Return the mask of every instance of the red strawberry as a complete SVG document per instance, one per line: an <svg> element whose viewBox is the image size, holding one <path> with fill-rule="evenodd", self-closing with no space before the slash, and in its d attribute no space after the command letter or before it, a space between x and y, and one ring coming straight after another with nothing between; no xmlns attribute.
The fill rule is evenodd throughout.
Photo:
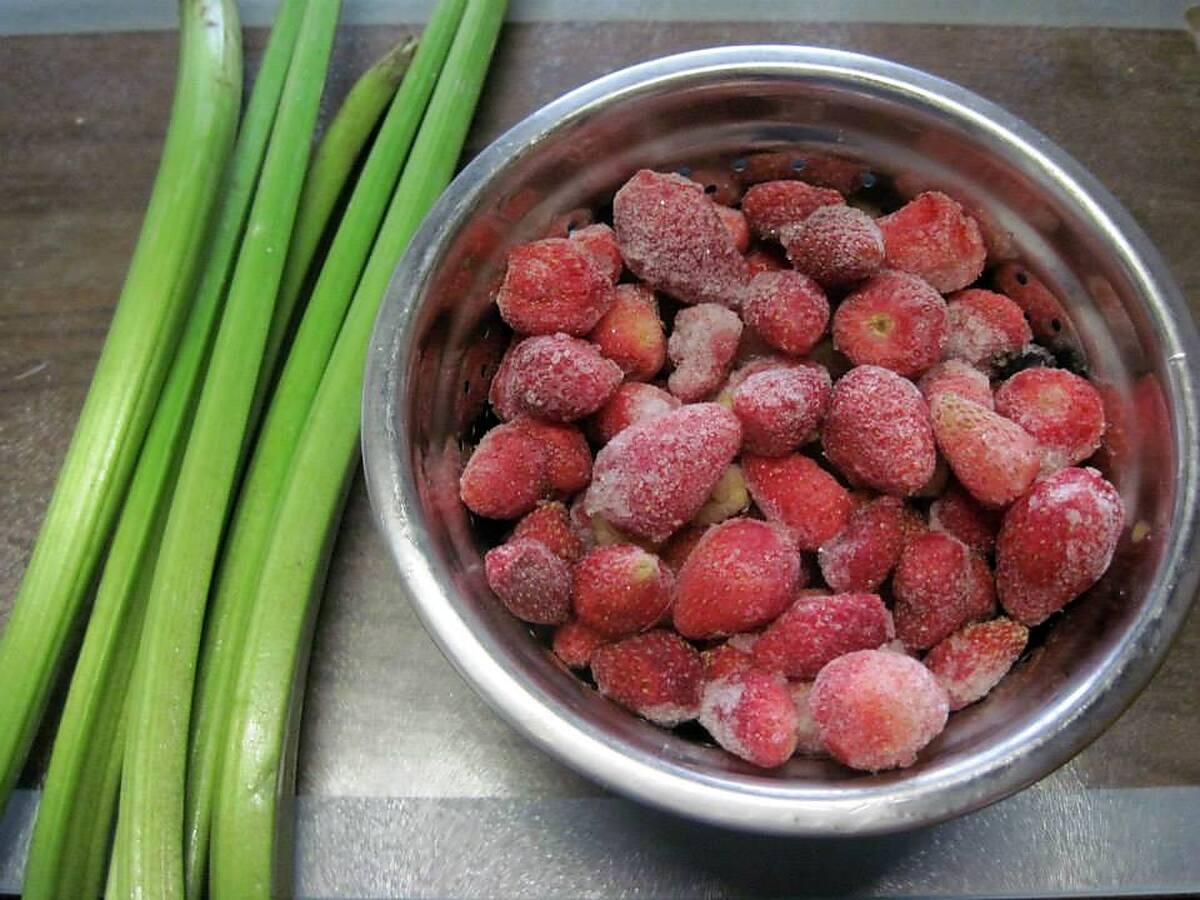
<svg viewBox="0 0 1200 900"><path fill-rule="evenodd" d="M828 459L854 483L897 496L908 496L920 491L933 475L937 456L928 408L916 386L889 370L873 366L859 366L835 382L822 432L822 441Z"/></svg>
<svg viewBox="0 0 1200 900"><path fill-rule="evenodd" d="M710 682L704 688L699 720L720 745L729 752L759 767L772 768L784 764L795 752L797 741L797 716L794 703L785 680L753 669Z"/></svg>
<svg viewBox="0 0 1200 900"><path fill-rule="evenodd" d="M755 234L762 238L777 239L783 227L800 223L818 208L829 205L841 205L846 202L839 192L828 188L816 187L801 181L781 180L759 183L747 190L742 199L742 210Z"/></svg>
<svg viewBox="0 0 1200 900"><path fill-rule="evenodd" d="M667 351L675 367L668 380L669 391L685 402L697 401L714 392L726 377L738 346L743 326L736 313L720 305L705 303L681 310L675 318L673 330L668 342Z"/></svg>
<svg viewBox="0 0 1200 900"><path fill-rule="evenodd" d="M530 443L541 447L539 455L544 455L544 475L550 494L562 497L571 496L586 487L591 479L592 455L583 433L574 425L545 422L521 416L508 424L527 435Z"/></svg>
<svg viewBox="0 0 1200 900"><path fill-rule="evenodd" d="M615 235L611 227L602 223L598 223L574 230L568 235L570 239L580 244L592 259L594 263L612 284L616 284L624 267Z"/></svg>
<svg viewBox="0 0 1200 900"><path fill-rule="evenodd" d="M1032 340L1032 333L1020 307L1004 295L982 289L968 289L952 294L948 299L948 330L943 352L945 358L961 360L989 371L993 357L1019 350Z"/></svg>
<svg viewBox="0 0 1200 900"><path fill-rule="evenodd" d="M1006 512L996 544L998 594L1002 605L1009 615L1025 625L1036 626L1093 585L1107 571L1123 527L1124 509L1118 492L1095 469L1065 468L1041 479Z"/></svg>
<svg viewBox="0 0 1200 900"><path fill-rule="evenodd" d="M747 324L752 328L771 346L786 353L801 355L808 353L824 334L829 320L829 305L824 292L818 283L808 276L794 271L784 270L757 274L750 283L742 298L742 314Z"/></svg>
<svg viewBox="0 0 1200 900"><path fill-rule="evenodd" d="M788 607L796 590L802 586L801 560L781 527L756 520L736 518L709 529L687 558L677 577L673 611L675 628L687 638L709 638L754 629L772 620Z"/></svg>
<svg viewBox="0 0 1200 900"><path fill-rule="evenodd" d="M990 410L994 409L994 401L989 379L983 372L961 360L949 359L936 365L921 376L918 384L922 394L928 403L932 403L935 397L942 393L953 392Z"/></svg>
<svg viewBox="0 0 1200 900"><path fill-rule="evenodd" d="M1028 638L1028 628L1009 619L1001 617L987 622L971 624L940 642L927 655L924 662L948 693L950 710L958 710L981 699L989 693L1011 668L1025 648Z"/></svg>
<svg viewBox="0 0 1200 900"><path fill-rule="evenodd" d="M797 743L796 754L811 757L829 756L821 740L819 730L813 717L809 702L813 686L812 681L792 681L788 686L797 714Z"/></svg>
<svg viewBox="0 0 1200 900"><path fill-rule="evenodd" d="M997 268L994 277L997 287L1021 308L1031 325L1033 335L1038 340L1054 346L1070 335L1071 323L1063 306L1048 288L1022 264L1008 261Z"/></svg>
<svg viewBox="0 0 1200 900"><path fill-rule="evenodd" d="M576 617L582 622L607 637L615 638L643 631L658 623L670 606L674 580L672 573L657 557L634 545L618 544L595 548L575 566L571 593Z"/></svg>
<svg viewBox="0 0 1200 900"><path fill-rule="evenodd" d="M744 456L742 464L751 496L768 520L779 522L787 528L801 550L816 550L844 528L849 520L853 505L849 493L836 479L808 457L793 454L782 458Z"/></svg>
<svg viewBox="0 0 1200 900"><path fill-rule="evenodd" d="M603 444L628 427L638 422L668 413L679 408L681 404L678 399L663 389L653 385L637 382L623 382L609 400L589 421L589 433L597 443Z"/></svg>
<svg viewBox="0 0 1200 900"><path fill-rule="evenodd" d="M614 300L610 309L599 321L589 336L604 356L618 364L628 378L635 381L648 381L660 371L665 361L667 341L659 315L657 301L652 291L643 285L625 284L614 288Z"/></svg>
<svg viewBox="0 0 1200 900"><path fill-rule="evenodd" d="M571 522L566 507L560 502L540 502L537 507L522 518L513 531L513 538L526 538L539 541L548 547L556 555L568 563L575 563L583 554L584 550L582 541Z"/></svg>
<svg viewBox="0 0 1200 900"><path fill-rule="evenodd" d="M843 593L799 600L767 627L753 646L752 656L756 667L765 671L776 672L788 678L813 679L826 663L848 652L876 648L895 636L891 615L877 594L869 593Z"/></svg>
<svg viewBox="0 0 1200 900"><path fill-rule="evenodd" d="M698 652L678 636L668 631L656 630L596 648L591 655L591 669L600 692L622 706L657 724L670 727L695 718L699 712L705 674Z"/></svg>
<svg viewBox="0 0 1200 900"><path fill-rule="evenodd" d="M730 641L726 641L701 652L701 658L705 671L706 681L712 681L745 671L753 667L753 659L750 652L742 649Z"/></svg>
<svg viewBox="0 0 1200 900"><path fill-rule="evenodd" d="M700 186L679 177L641 170L618 191L613 202L614 227L622 255L631 271L653 288L663 291L686 303L732 303L748 279L746 264L712 201L705 196Z"/></svg>
<svg viewBox="0 0 1200 900"><path fill-rule="evenodd" d="M905 377L916 377L940 360L946 336L947 306L941 296L920 278L903 272L890 270L881 272L849 295L838 308L833 320L833 334L836 347L856 365L875 365L890 369Z"/></svg>
<svg viewBox="0 0 1200 900"><path fill-rule="evenodd" d="M619 528L659 543L698 513L741 445L741 427L733 413L718 404L694 404L626 428L599 451L595 463L585 506L589 514L600 514Z"/></svg>
<svg viewBox="0 0 1200 900"><path fill-rule="evenodd" d="M956 201L939 192L932 191L919 194L899 210L876 221L884 236L887 266L918 275L945 294L966 287L980 276L986 259L986 249L978 223Z"/></svg>
<svg viewBox="0 0 1200 900"><path fill-rule="evenodd" d="M930 532L910 542L901 553L893 578L893 589L896 599L894 610L896 633L908 648L927 649L955 631L970 619L989 614L994 602L990 576L985 563L982 573L971 561L976 558L961 541L941 532Z"/></svg>
<svg viewBox="0 0 1200 900"><path fill-rule="evenodd" d="M596 649L609 642L607 638L577 620L571 620L555 628L552 644L552 650L557 657L570 668L587 668Z"/></svg>
<svg viewBox="0 0 1200 900"><path fill-rule="evenodd" d="M908 539L909 521L917 515L898 498L882 496L854 510L845 529L819 547L818 564L825 580L835 591L874 591L891 574Z"/></svg>
<svg viewBox="0 0 1200 900"><path fill-rule="evenodd" d="M467 462L460 480L460 495L465 505L473 512L486 518L503 519L517 518L530 511L552 491L546 477L547 449L533 438L519 423L509 423L492 429L485 435Z"/></svg>
<svg viewBox="0 0 1200 900"><path fill-rule="evenodd" d="M716 210L723 224L729 233L738 252L745 254L749 247L751 237L748 223L746 217L741 211L717 204Z"/></svg>
<svg viewBox="0 0 1200 900"><path fill-rule="evenodd" d="M489 551L484 558L486 580L493 591L512 614L521 620L537 624L558 624L566 621L570 614L571 573L568 565L541 542L525 538L516 538Z"/></svg>
<svg viewBox="0 0 1200 900"><path fill-rule="evenodd" d="M624 376L620 367L600 354L596 346L586 341L561 334L530 337L515 345L505 357L492 383L490 399L498 415L507 420L523 414L550 421L572 421L596 411L613 395Z"/></svg>
<svg viewBox="0 0 1200 900"><path fill-rule="evenodd" d="M996 511L983 507L957 486L950 488L930 506L929 523L931 529L947 533L961 541L977 553L986 556L993 550L1000 520Z"/></svg>
<svg viewBox="0 0 1200 900"><path fill-rule="evenodd" d="M936 443L957 479L975 499L986 505L997 507L1006 506L1026 491L1038 473L1040 462L1036 441L1017 424L988 409L951 392L939 395L933 401L930 410Z"/></svg>
<svg viewBox="0 0 1200 900"><path fill-rule="evenodd" d="M920 662L899 654L883 650L862 650L834 659L818 674L808 701L823 744L836 760L854 769L876 771L911 766L916 760L917 753L943 730L948 716L948 699L945 691L929 671Z"/></svg>
<svg viewBox="0 0 1200 900"><path fill-rule="evenodd" d="M515 247L510 251L505 277L496 299L502 318L519 334L552 334L558 332L579 336L587 334L607 310L612 301L611 282L582 244L565 239L549 238Z"/></svg>
<svg viewBox="0 0 1200 900"><path fill-rule="evenodd" d="M786 226L780 230L780 238L787 251L788 257L797 270L810 276L823 286L829 287L846 285L875 275L882 267L885 251L882 233L873 219L862 211L848 206L825 206L816 210L800 223Z"/></svg>
<svg viewBox="0 0 1200 900"><path fill-rule="evenodd" d="M1105 429L1105 416L1103 400L1094 386L1086 380L1063 369L1035 368L1018 372L1001 385L996 394L997 411L1018 424L1037 441L1042 461L1041 472L1046 474L1084 461L1099 448Z"/></svg>
<svg viewBox="0 0 1200 900"><path fill-rule="evenodd" d="M742 424L744 451L763 456L781 456L815 439L829 404L831 383L828 373L820 366L769 369L747 378L733 391L732 408Z"/></svg>

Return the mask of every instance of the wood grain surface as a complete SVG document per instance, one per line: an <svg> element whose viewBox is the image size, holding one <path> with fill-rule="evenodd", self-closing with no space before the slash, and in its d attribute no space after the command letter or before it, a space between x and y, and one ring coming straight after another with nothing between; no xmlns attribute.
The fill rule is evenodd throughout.
<svg viewBox="0 0 1200 900"><path fill-rule="evenodd" d="M87 387L137 233L164 134L174 78L175 38L169 33L0 38L0 628L21 576ZM1200 256L1195 250L1200 211L1200 58L1186 32L1169 32L874 25L690 24L519 24L506 29L467 148L472 153L530 110L589 79L637 61L687 49L733 43L807 43L877 54L950 78L1009 108L1066 148L1113 190L1156 242L1195 308L1200 298ZM510 796L591 794L599 791L536 752L488 712L437 654L400 597L360 486L355 488L337 550L313 663L299 785L304 792L370 795L482 792ZM1200 716L1196 704L1200 665L1200 616L1194 613L1161 673L1121 721L1057 777L1098 786L1200 785ZM323 119L359 73L399 35L399 28L350 28L340 32ZM447 744L463 748L454 783L419 760ZM262 48L263 34L247 35L250 70ZM37 782L36 763L24 780Z"/></svg>

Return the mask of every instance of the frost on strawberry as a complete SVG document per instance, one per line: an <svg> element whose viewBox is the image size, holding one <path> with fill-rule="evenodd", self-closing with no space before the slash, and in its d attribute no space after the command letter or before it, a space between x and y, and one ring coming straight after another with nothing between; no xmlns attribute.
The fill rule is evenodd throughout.
<svg viewBox="0 0 1200 900"><path fill-rule="evenodd" d="M612 305L589 334L589 338L604 356L616 363L630 380L637 381L648 381L658 374L665 362L667 342L654 293L643 285L623 284L614 289Z"/></svg>
<svg viewBox="0 0 1200 900"><path fill-rule="evenodd" d="M798 224L784 226L780 232L780 238L794 267L827 288L848 285L875 275L882 268L885 252L882 233L873 219L861 210L848 206L831 205L819 208Z"/></svg>
<svg viewBox="0 0 1200 900"><path fill-rule="evenodd" d="M791 180L761 182L748 189L742 199L742 209L754 233L761 238L777 239L782 228L803 222L808 216L821 207L829 205L844 205L845 200L838 191L828 188L814 186L801 181Z"/></svg>
<svg viewBox="0 0 1200 900"><path fill-rule="evenodd" d="M736 756L762 768L774 768L787 762L795 752L798 738L796 708L786 682L780 677L751 669L708 682L704 688L699 720L720 746Z"/></svg>
<svg viewBox="0 0 1200 900"><path fill-rule="evenodd" d="M624 429L598 452L593 469L593 478L585 504L588 514L600 514L617 527L655 542L662 542L700 510L741 445L741 427L734 413L716 403L692 404Z"/></svg>
<svg viewBox="0 0 1200 900"><path fill-rule="evenodd" d="M1029 324L1019 306L1002 294L980 289L967 289L952 294L948 299L948 330L943 352L946 359L958 359L989 372L993 359L1018 351L1033 339Z"/></svg>
<svg viewBox="0 0 1200 900"><path fill-rule="evenodd" d="M784 270L761 273L755 276L742 296L742 318L770 347L799 357L809 352L825 333L830 313L828 301L821 286L809 276L796 271Z"/></svg>
<svg viewBox="0 0 1200 900"><path fill-rule="evenodd" d="M1006 506L1026 491L1038 473L1041 463L1037 442L1018 424L950 391L936 396L931 404L930 413L937 445L959 482L979 502L992 507Z"/></svg>
<svg viewBox="0 0 1200 900"><path fill-rule="evenodd" d="M831 391L831 381L827 371L818 366L795 366L768 369L748 377L733 391L732 408L742 424L744 449L747 453L763 456L782 456L815 439L828 407Z"/></svg>
<svg viewBox="0 0 1200 900"><path fill-rule="evenodd" d="M649 384L628 381L621 384L605 405L592 416L588 423L588 433L597 444L604 444L633 424L671 412L681 407L680 400L662 388Z"/></svg>
<svg viewBox="0 0 1200 900"><path fill-rule="evenodd" d="M1118 492L1094 469L1066 468L1042 478L1006 512L996 544L996 579L1000 602L1009 616L1028 626L1038 625L1092 586L1104 573L1110 564L1124 525L1124 509Z"/></svg>
<svg viewBox="0 0 1200 900"><path fill-rule="evenodd" d="M680 311L675 318L674 328L667 344L667 352L675 367L668 379L669 391L686 403L700 400L712 393L721 385L730 370L743 331L743 323L736 313L718 304L704 303Z"/></svg>
<svg viewBox="0 0 1200 900"><path fill-rule="evenodd" d="M571 591L574 612L579 621L607 637L615 638L643 631L658 623L670 606L675 577L658 557L634 545L617 544L595 548L575 566Z"/></svg>
<svg viewBox="0 0 1200 900"><path fill-rule="evenodd" d="M613 299L611 281L580 242L559 238L549 238L515 247L510 251L505 276L496 299L502 317L517 333L535 335L561 332L576 336L586 335L607 310Z"/></svg>
<svg viewBox="0 0 1200 900"><path fill-rule="evenodd" d="M906 377L917 377L941 359L947 332L947 305L937 291L919 277L900 271L888 270L879 273L847 296L838 308L833 319L833 334L836 348L856 365L871 365L884 367Z"/></svg>
<svg viewBox="0 0 1200 900"><path fill-rule="evenodd" d="M919 194L902 208L876 221L883 234L886 250L886 263L889 267L918 275L943 294L967 287L981 275L986 259L986 248L979 225L955 200L940 192L930 191Z"/></svg>
<svg viewBox="0 0 1200 900"><path fill-rule="evenodd" d="M989 615L994 605L994 591L986 564L957 539L941 532L930 532L909 543L902 552L893 577L893 590L896 600L894 611L896 634L910 649L927 649L957 630L968 621Z"/></svg>
<svg viewBox="0 0 1200 900"><path fill-rule="evenodd" d="M881 496L853 511L846 527L819 547L818 561L823 578L835 591L874 591L885 581L894 568L914 526L911 521L918 515L899 498Z"/></svg>
<svg viewBox="0 0 1200 900"><path fill-rule="evenodd" d="M1106 421L1103 400L1098 390L1084 378L1062 369L1038 368L1018 372L1002 384L996 392L997 412L1017 423L1037 441L1042 462L1041 473L1047 474L1084 461L1099 449L1105 431Z"/></svg>
<svg viewBox="0 0 1200 900"><path fill-rule="evenodd" d="M568 563L574 563L583 555L584 547L577 530L571 522L567 509L561 502L547 501L540 503L520 520L513 532L513 538L527 538L539 541L547 546L551 551Z"/></svg>
<svg viewBox="0 0 1200 900"><path fill-rule="evenodd" d="M1028 640L1028 628L1007 618L1001 617L985 622L971 624L940 642L927 655L924 662L947 692L951 710L958 710L983 698L1000 682L1023 652Z"/></svg>
<svg viewBox="0 0 1200 900"><path fill-rule="evenodd" d="M849 520L853 505L849 492L831 475L810 458L796 453L780 458L744 456L742 462L751 496L766 518L785 527L801 550L814 551L844 528Z"/></svg>
<svg viewBox="0 0 1200 900"><path fill-rule="evenodd" d="M491 386L490 400L500 418L509 419L522 415L558 422L574 421L594 412L610 399L624 376L618 364L602 356L595 344L560 333L528 338L515 345L505 356Z"/></svg>
<svg viewBox="0 0 1200 900"><path fill-rule="evenodd" d="M936 396L945 393L953 392L990 410L994 410L994 399L989 379L982 371L959 359L950 359L936 365L921 376L918 385L927 402L931 404Z"/></svg>
<svg viewBox="0 0 1200 900"><path fill-rule="evenodd" d="M704 671L697 651L677 635L665 630L655 630L596 648L591 655L591 669L600 692L620 705L657 724L670 727L695 718L699 712L704 680Z"/></svg>
<svg viewBox="0 0 1200 900"><path fill-rule="evenodd" d="M516 538L489 551L484 558L486 580L493 591L511 613L521 620L536 624L558 624L566 621L570 614L571 573L567 564L542 543L528 538Z"/></svg>
<svg viewBox="0 0 1200 900"><path fill-rule="evenodd" d="M586 668L590 665L591 657L596 649L611 641L605 636L576 620L570 620L555 629L552 640L552 652L568 667L578 669Z"/></svg>
<svg viewBox="0 0 1200 900"><path fill-rule="evenodd" d="M826 596L800 599L768 626L754 644L752 654L754 665L762 670L781 674L790 679L812 679L827 663L841 655L858 650L877 648L895 636L892 617L878 595L871 593L843 593Z"/></svg>
<svg viewBox="0 0 1200 900"><path fill-rule="evenodd" d="M616 193L613 203L614 228L622 256L631 270L652 288L663 291L686 303L734 303L748 276L746 264L714 203L705 195L701 186L679 177L641 169Z"/></svg>

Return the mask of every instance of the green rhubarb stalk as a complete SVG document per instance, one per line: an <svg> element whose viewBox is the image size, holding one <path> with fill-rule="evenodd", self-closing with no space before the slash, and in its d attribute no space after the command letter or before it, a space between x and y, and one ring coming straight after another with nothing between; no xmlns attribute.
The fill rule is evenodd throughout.
<svg viewBox="0 0 1200 900"><path fill-rule="evenodd" d="M262 566L238 674L213 823L210 889L215 897L265 898L283 893L290 868L287 812L294 786L295 741L312 628L336 526L357 461L362 375L373 319L390 278L409 239L452 175L478 99L506 6L497 0L471 0L346 318L294 453Z"/></svg>
<svg viewBox="0 0 1200 900"><path fill-rule="evenodd" d="M107 864L123 749L123 711L157 547L182 448L228 282L297 37L305 0L285 0L273 29L238 136L224 184L224 200L210 240L204 271L175 357L157 405L113 537L54 744L25 869L24 896L30 900L98 896Z"/></svg>
<svg viewBox="0 0 1200 900"><path fill-rule="evenodd" d="M363 150L408 71L417 43L415 39L407 37L394 46L362 75L347 94L314 153L304 184L268 340L264 369L269 376L261 379L256 405L260 404L271 384L270 377L295 314L296 306L322 237L325 233L336 204Z"/></svg>
<svg viewBox="0 0 1200 900"><path fill-rule="evenodd" d="M185 827L188 891L194 895L206 876L208 842L215 784L232 695L232 686L265 542L270 532L276 500L291 455L364 264L451 43L466 0L450 0L439 7L430 22L411 69L391 105L357 181L301 323L256 443L230 526L205 627L191 733ZM317 170L314 162L308 184Z"/></svg>
<svg viewBox="0 0 1200 900"><path fill-rule="evenodd" d="M180 59L170 122L160 164L136 248L91 385L0 646L0 810L4 805L24 762L64 656L66 644L107 543L183 324L211 215L234 137L241 94L240 32L233 0L186 0L180 4Z"/></svg>
<svg viewBox="0 0 1200 900"><path fill-rule="evenodd" d="M119 823L114 854L115 880L120 896L169 898L184 897L183 828L187 744L197 656L208 590L240 460L265 343L297 207L340 4L334 0L311 0L306 7L264 162L171 503L146 608L142 638L129 695L127 740L121 781Z"/></svg>

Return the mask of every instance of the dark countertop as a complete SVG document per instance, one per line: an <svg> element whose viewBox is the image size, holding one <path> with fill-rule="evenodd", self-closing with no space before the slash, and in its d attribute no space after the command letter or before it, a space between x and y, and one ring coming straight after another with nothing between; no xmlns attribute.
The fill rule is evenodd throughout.
<svg viewBox="0 0 1200 900"><path fill-rule="evenodd" d="M719 896L812 892L963 895L1200 891L1200 613L1193 614L1158 677L1118 723L1068 766L1016 797L962 820L902 836L845 842L786 841L738 835L684 822L615 797L549 759L496 718L442 659L405 601L359 485L354 489L339 539L315 644L301 744L297 889L306 896L583 895ZM160 150L174 80L175 37L167 32L0 37L0 627L4 622L86 390L129 259ZM1114 29L676 21L515 24L506 29L468 146L468 155L540 104L598 75L652 57L704 46L758 42L809 43L881 55L954 80L1005 106L1061 144L1111 188L1155 241L1195 308L1200 300L1200 56L1187 32ZM324 110L331 110L357 74L396 38L395 27L343 28ZM41 765L35 759L0 828L0 892L16 886ZM261 49L262 33L252 31L246 44L252 61Z"/></svg>

